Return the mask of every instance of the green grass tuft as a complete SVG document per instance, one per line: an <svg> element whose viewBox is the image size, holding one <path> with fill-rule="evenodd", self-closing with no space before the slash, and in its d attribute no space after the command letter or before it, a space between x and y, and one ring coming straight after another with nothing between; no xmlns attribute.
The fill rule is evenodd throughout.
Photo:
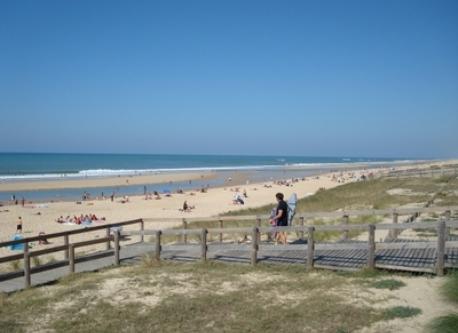
<svg viewBox="0 0 458 333"><path fill-rule="evenodd" d="M384 318L384 319L389 320L397 318L405 318L412 317L418 315L422 313L422 310L418 308L405 306L395 306L397 307L392 307L385 310L383 314Z"/></svg>
<svg viewBox="0 0 458 333"><path fill-rule="evenodd" d="M405 286L406 284L403 282L398 280L392 279L383 279L385 280L376 281L370 284L370 288L371 287L378 289L384 289L395 290Z"/></svg>

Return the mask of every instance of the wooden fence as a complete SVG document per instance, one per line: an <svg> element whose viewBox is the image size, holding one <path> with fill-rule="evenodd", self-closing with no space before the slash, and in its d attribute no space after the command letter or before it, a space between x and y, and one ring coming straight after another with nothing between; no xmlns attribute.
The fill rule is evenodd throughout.
<svg viewBox="0 0 458 333"><path fill-rule="evenodd" d="M65 260L68 260L69 268L70 272L74 272L75 262L75 249L78 248L102 243L106 243L106 249L111 250L111 241L113 240L118 243L118 246L115 245L115 253L119 251L119 239L117 239L118 234L115 232L111 235L111 230L112 228L136 224L140 225L140 231L144 230L144 222L141 218L133 220L81 229L62 232L30 237L19 240L0 242L0 247L5 247L20 244L24 244L24 249L23 253L1 257L0 258L0 263L10 262L23 259L24 265L25 286L29 288L31 280L31 267L30 262L31 258L47 254L64 251ZM63 238L65 244L40 250L30 251L29 248L29 244L36 241L42 241L55 238ZM106 237L98 239L94 239L80 242L70 243L70 237L71 235L92 233L90 232L106 230ZM143 235L140 235L140 241L143 242Z"/></svg>
<svg viewBox="0 0 458 333"><path fill-rule="evenodd" d="M404 249L421 248L435 246L437 253L435 268L435 273L441 276L444 272L444 264L445 248L458 248L458 241L447 240L450 229L458 227L458 222L451 220L451 212L458 210L458 206L451 207L432 207L412 209L382 210L361 210L353 211L304 213L296 217L300 224L286 227L274 227L277 232L296 232L301 239L307 239L307 266L310 270L314 265L315 251L322 249L368 249L367 267L375 268L375 249ZM261 233L272 233L272 226L261 226L262 220L267 220L268 216L224 216L226 217L182 219L183 229L145 230L145 222L166 221L177 221L177 219L140 219L69 231L25 238L21 240L0 242L0 247L9 246L17 244L24 244L24 253L0 257L0 263L9 262L24 259L24 267L25 287L29 287L31 283L31 274L30 259L37 256L61 251L65 251L65 260L68 264L70 273L75 272L75 249L95 244L106 243L106 249L110 251L112 240L114 243L114 264L119 265L120 261L120 243L123 236L136 235L140 237L140 242L144 241L144 235L153 235L155 240L154 254L156 259L160 261L163 242L162 235L171 235L178 236L187 245L187 235L196 235L200 238L201 254L201 260L207 260L208 242L207 234L214 234L219 236L219 241L223 243L223 234L251 234L251 264L256 265L260 243ZM375 243L375 230L430 229L434 227L437 231L437 242L387 243ZM348 240L350 230L368 231L368 243L352 243L316 244L315 232L330 231L337 231L342 232L342 240ZM424 222L398 223L398 215L428 213L442 212L442 219L438 222ZM351 216L373 215L386 215L390 213L393 217L393 224L351 224ZM29 251L29 243L51 238L64 238L64 245L56 246L41 250ZM70 243L70 235L85 233L106 229L106 237L79 242ZM326 217L331 218L342 217L342 225L306 225L305 220L317 217ZM224 228L224 222L233 220L244 221L254 221L254 226L246 228ZM188 224L194 221L205 222L212 222L219 221L219 228L206 228L198 229L188 228ZM139 224L139 231L122 231L118 229L113 232L111 228Z"/></svg>
<svg viewBox="0 0 458 333"><path fill-rule="evenodd" d="M269 227L237 228L183 229L150 230L138 231L128 231L120 233L122 236L143 235L155 235L155 259L160 261L162 248L161 237L164 235L195 235L200 237L201 260L206 261L207 257L208 247L207 234L251 234L251 242L252 246L251 257L251 264L256 266L260 242L261 234L275 232L297 232L302 234L307 233L307 268L312 269L314 266L315 250L344 250L364 249L368 250L367 263L367 267L373 269L376 263L375 256L376 249L400 249L407 250L430 247L436 247L436 260L434 272L438 275L444 275L444 261L446 248L458 248L458 241L453 241L447 240L447 229L452 228L458 228L458 221L450 221L442 220L438 222L418 222L406 224L372 224L336 225ZM375 238L375 229L382 230L430 229L436 229L437 233L437 241L424 241L404 243L389 243L391 242L376 243ZM328 244L317 244L314 236L316 232L336 231L345 232L351 230L368 231L368 241L365 243L347 243L347 242ZM402 267L395 268L402 270ZM282 250L281 246L277 249Z"/></svg>

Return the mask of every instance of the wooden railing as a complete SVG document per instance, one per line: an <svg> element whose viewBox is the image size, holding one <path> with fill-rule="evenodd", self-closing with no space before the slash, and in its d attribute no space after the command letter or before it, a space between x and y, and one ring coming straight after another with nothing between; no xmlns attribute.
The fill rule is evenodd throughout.
<svg viewBox="0 0 458 333"><path fill-rule="evenodd" d="M458 228L458 221L454 220L445 221L444 219L438 222L418 222L406 224L370 224L302 226L270 227L235 228L172 229L158 230L124 231L120 234L123 236L142 235L155 235L155 259L160 261L162 248L162 236L167 235L180 236L187 235L194 235L200 237L201 257L202 262L207 260L208 245L207 234L251 234L251 264L256 266L260 242L261 234L273 232L297 232L302 233L307 232L307 268L311 270L314 266L315 250L347 250L364 249L368 250L367 263L367 267L372 269L375 268L376 260L375 253L376 249L409 249L435 247L436 251L436 261L434 271L437 275L443 275L445 266L445 248L458 248L458 241L453 241L447 240L447 228ZM437 230L437 241L424 241L404 243L376 243L375 238L375 230L433 229ZM350 243L316 244L315 237L315 232L338 231L347 231L350 230L368 231L368 239L367 243ZM277 249L282 250L281 246Z"/></svg>
<svg viewBox="0 0 458 333"><path fill-rule="evenodd" d="M143 243L145 235L155 235L155 256L159 261L161 252L163 235L172 235L180 237L184 244L188 244L188 235L198 235L201 243L201 256L204 261L207 257L207 234L214 234L219 236L219 241L223 243L223 234L230 234L239 233L252 235L252 247L251 262L256 265L261 234L272 232L272 226L262 226L262 221L267 220L269 216L225 216L223 217L197 218L182 219L183 229L145 230L145 222L152 222L178 221L176 219L138 219L75 230L30 237L19 240L0 242L0 247L9 246L17 244L25 244L23 253L0 257L0 263L9 262L24 259L24 265L25 287L30 286L31 274L30 259L34 257L55 252L64 251L65 260L68 264L70 273L75 272L75 248L97 244L106 243L106 249L110 251L112 240L114 244L114 262L117 266L120 261L120 242L122 236L133 235L138 235ZM430 229L434 227L438 230L436 273L442 276L444 269L444 252L446 247L458 247L458 241L446 241L450 228L458 228L458 222L450 220L451 212L458 210L458 206L451 207L436 207L405 209L365 210L353 210L334 212L325 212L303 213L296 217L296 221L299 220L299 224L287 227L275 227L276 231L296 232L299 238L304 239L307 233L307 267L313 268L314 250L319 249L346 249L365 248L369 250L367 266L372 268L375 264L374 252L376 248L374 234L376 229L398 230L411 229ZM342 239L347 239L351 230L368 231L368 244L349 244L345 243L327 244L316 244L314 233L324 231L340 231L343 235ZM438 212L442 212L443 220L437 223L398 223L397 215L403 215ZM375 215L386 215L393 214L393 224L351 224L350 216ZM64 244L40 250L29 251L29 243L51 238L64 238ZM79 242L70 242L70 235L88 233L106 229L106 237ZM377 244L377 249L393 249L432 246L432 242L417 242L412 244L382 243ZM317 217L325 217L329 218L342 217L342 225L306 225L305 220ZM188 224L194 221L205 222L213 222L218 221L219 228L190 229ZM245 228L225 228L224 221L254 221L253 227ZM120 233L119 229L110 235L110 228L139 224L139 231L124 231Z"/></svg>
<svg viewBox="0 0 458 333"><path fill-rule="evenodd" d="M115 231L113 237L110 233L110 229L116 227L139 224L140 231L144 230L144 222L141 218L133 220L80 229L62 232L24 238L24 239L0 242L0 247L3 247L20 244L24 245L23 253L0 257L0 263L9 262L23 259L24 263L24 267L25 287L29 287L31 282L31 267L30 262L31 258L47 254L63 251L65 260L68 260L70 273L73 273L75 265L75 249L81 247L89 246L95 244L106 243L106 250L111 249L111 241L115 241L114 252L118 254L118 263L119 261L119 235ZM54 238L64 238L64 244L40 250L30 251L29 244L36 241L42 241ZM71 235L83 234L106 229L106 237L97 239L71 243L70 238ZM140 241L143 242L143 235L140 235Z"/></svg>

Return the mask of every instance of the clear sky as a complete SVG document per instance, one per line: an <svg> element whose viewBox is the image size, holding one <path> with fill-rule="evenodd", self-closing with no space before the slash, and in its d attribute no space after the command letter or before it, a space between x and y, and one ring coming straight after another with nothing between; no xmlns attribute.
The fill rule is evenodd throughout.
<svg viewBox="0 0 458 333"><path fill-rule="evenodd" d="M76 1L41 1L0 0L0 151L49 152L94 152L311 155L316 156L441 157L458 157L458 1L431 0L355 1L256 1L252 0L172 1Z"/></svg>

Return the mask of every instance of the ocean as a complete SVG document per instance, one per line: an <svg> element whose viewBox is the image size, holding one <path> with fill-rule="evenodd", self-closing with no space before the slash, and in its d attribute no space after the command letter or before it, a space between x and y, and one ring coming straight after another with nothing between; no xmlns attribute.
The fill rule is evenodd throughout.
<svg viewBox="0 0 458 333"><path fill-rule="evenodd" d="M118 195L129 195L142 194L146 185L150 192L156 191L160 192L173 191L179 188L186 190L207 186L222 186L225 178L238 171L249 173L251 181L261 181L291 177L302 177L322 173L343 164L389 165L408 161L401 158L329 157L273 156L223 155L176 155L154 154L70 154L48 153L0 153L0 182L13 182L46 179L53 180L97 177L120 176L187 171L216 171L219 176L214 179L193 181L191 185L187 182L178 182L167 184L154 184L131 185L120 187L107 187L49 190L20 191L15 193L0 191L0 201L8 201L13 194L18 198L24 197L28 200L40 201L53 200L68 200L79 199L84 191L89 192L93 197L99 196L102 192L109 195L114 192Z"/></svg>
<svg viewBox="0 0 458 333"><path fill-rule="evenodd" d="M280 168L286 166L318 166L324 164L347 163L376 163L402 161L406 159L392 158L338 157L311 157L289 156L207 155L171 155L149 154L69 154L47 153L0 153L0 180L6 181L11 180L49 178L76 177L98 177L160 172L181 171L230 170L260 170Z"/></svg>

